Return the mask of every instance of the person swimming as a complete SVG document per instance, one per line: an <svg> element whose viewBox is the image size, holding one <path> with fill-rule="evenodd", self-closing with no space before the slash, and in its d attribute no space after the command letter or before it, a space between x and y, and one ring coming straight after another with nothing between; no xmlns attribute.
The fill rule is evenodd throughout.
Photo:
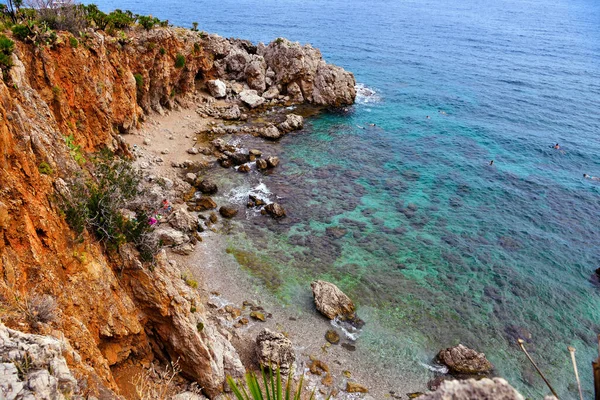
<svg viewBox="0 0 600 400"><path fill-rule="evenodd" d="M560 150L560 147L558 143L556 143L553 147L552 145L553 148L558 150L559 148Z"/></svg>
<svg viewBox="0 0 600 400"><path fill-rule="evenodd" d="M494 160L491 160L489 163L490 166L492 166L494 162Z"/></svg>
<svg viewBox="0 0 600 400"><path fill-rule="evenodd" d="M587 174L584 173L583 176L585 179L589 179L595 181L600 181L600 177L591 176Z"/></svg>

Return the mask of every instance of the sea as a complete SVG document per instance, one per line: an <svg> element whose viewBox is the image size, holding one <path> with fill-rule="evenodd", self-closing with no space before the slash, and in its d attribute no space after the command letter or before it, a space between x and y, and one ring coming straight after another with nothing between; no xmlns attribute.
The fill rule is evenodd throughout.
<svg viewBox="0 0 600 400"><path fill-rule="evenodd" d="M356 104L346 110L326 110L308 119L305 128L261 149L279 156L283 163L269 175L220 170L221 196L243 208L250 192L281 204L289 216L277 222L250 209L240 216L226 238L228 255L284 304L306 306L312 279L331 280L356 301L359 315L366 322L356 343L381 361L382 368L397 371L399 381L406 375L430 375L438 349L462 343L485 353L501 375L528 397L541 398L549 392L515 341L519 338L562 399L578 397L568 346L574 346L585 397L593 397L591 361L598 356L597 335L600 331L600 287L594 271L600 267L600 182L583 178L583 173L600 177L600 2L593 0L369 0L243 0L198 1L97 0L101 10L119 8L167 19L173 25L189 27L196 21L202 31L267 43L281 37L318 47L326 60L355 73L358 91Z"/></svg>

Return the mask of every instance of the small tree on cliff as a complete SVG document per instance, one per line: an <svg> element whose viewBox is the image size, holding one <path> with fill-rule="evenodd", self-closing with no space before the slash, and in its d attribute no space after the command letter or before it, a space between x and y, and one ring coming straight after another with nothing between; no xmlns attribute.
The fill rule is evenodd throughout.
<svg viewBox="0 0 600 400"><path fill-rule="evenodd" d="M23 4L23 0L7 0L6 7L7 5L7 10L12 19L14 23L17 23L18 17L18 13Z"/></svg>

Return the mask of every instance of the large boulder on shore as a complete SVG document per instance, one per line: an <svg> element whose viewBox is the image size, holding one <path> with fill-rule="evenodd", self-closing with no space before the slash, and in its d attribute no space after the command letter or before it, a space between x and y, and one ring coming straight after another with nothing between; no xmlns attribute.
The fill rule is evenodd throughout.
<svg viewBox="0 0 600 400"><path fill-rule="evenodd" d="M355 306L351 299L345 294L334 284L326 281L317 280L311 283L316 309L328 318L333 320L337 317L344 319L355 319Z"/></svg>
<svg viewBox="0 0 600 400"><path fill-rule="evenodd" d="M445 349L440 351L437 356L437 361L449 368L450 372L454 374L471 375L480 375L489 373L493 369L493 365L487 360L484 353L480 353L461 344L454 347Z"/></svg>
<svg viewBox="0 0 600 400"><path fill-rule="evenodd" d="M491 379L486 378L478 380L473 379L444 381L436 391L428 393L418 398L424 400L445 400L449 399L456 400L471 400L475 399L482 400L524 400L523 396L519 393L505 380L501 378L497 378Z"/></svg>
<svg viewBox="0 0 600 400"><path fill-rule="evenodd" d="M259 96L256 90L244 90L239 94L240 98L240 100L250 107L251 108L255 108L260 106L265 103L265 99L263 97Z"/></svg>
<svg viewBox="0 0 600 400"><path fill-rule="evenodd" d="M256 352L259 363L264 367L279 366L282 374L285 376L293 366L295 361L295 355L291 341L282 334L265 328L264 330L260 332L256 339Z"/></svg>
<svg viewBox="0 0 600 400"><path fill-rule="evenodd" d="M207 87L211 95L216 98L221 98L225 97L227 93L226 88L226 86L224 82L218 79L216 80L209 80L207 83Z"/></svg>
<svg viewBox="0 0 600 400"><path fill-rule="evenodd" d="M191 232L196 230L198 226L198 219L187 211L186 209L180 208L175 211L169 216L168 221L171 226L176 229L185 232Z"/></svg>

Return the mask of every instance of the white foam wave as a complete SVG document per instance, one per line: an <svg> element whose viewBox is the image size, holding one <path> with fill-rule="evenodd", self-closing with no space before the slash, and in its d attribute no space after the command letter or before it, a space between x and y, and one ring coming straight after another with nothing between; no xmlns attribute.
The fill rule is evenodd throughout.
<svg viewBox="0 0 600 400"><path fill-rule="evenodd" d="M234 203L241 204L246 204L250 195L252 195L266 202L270 202L270 197L272 193L266 185L261 180L257 185L253 187L248 184L245 184L234 188L229 192L227 196L229 200Z"/></svg>
<svg viewBox="0 0 600 400"><path fill-rule="evenodd" d="M357 341L362 331L359 329L353 326L347 322L343 321L337 317L331 321L331 325L336 328L342 331L347 338L353 341Z"/></svg>
<svg viewBox="0 0 600 400"><path fill-rule="evenodd" d="M427 369L435 373L446 374L450 371L449 370L446 366L440 365L432 365L426 364L421 362L420 364Z"/></svg>
<svg viewBox="0 0 600 400"><path fill-rule="evenodd" d="M361 83L359 83L355 86L356 92L356 103L367 104L373 103L377 103L381 101L381 98L374 89L368 87Z"/></svg>

